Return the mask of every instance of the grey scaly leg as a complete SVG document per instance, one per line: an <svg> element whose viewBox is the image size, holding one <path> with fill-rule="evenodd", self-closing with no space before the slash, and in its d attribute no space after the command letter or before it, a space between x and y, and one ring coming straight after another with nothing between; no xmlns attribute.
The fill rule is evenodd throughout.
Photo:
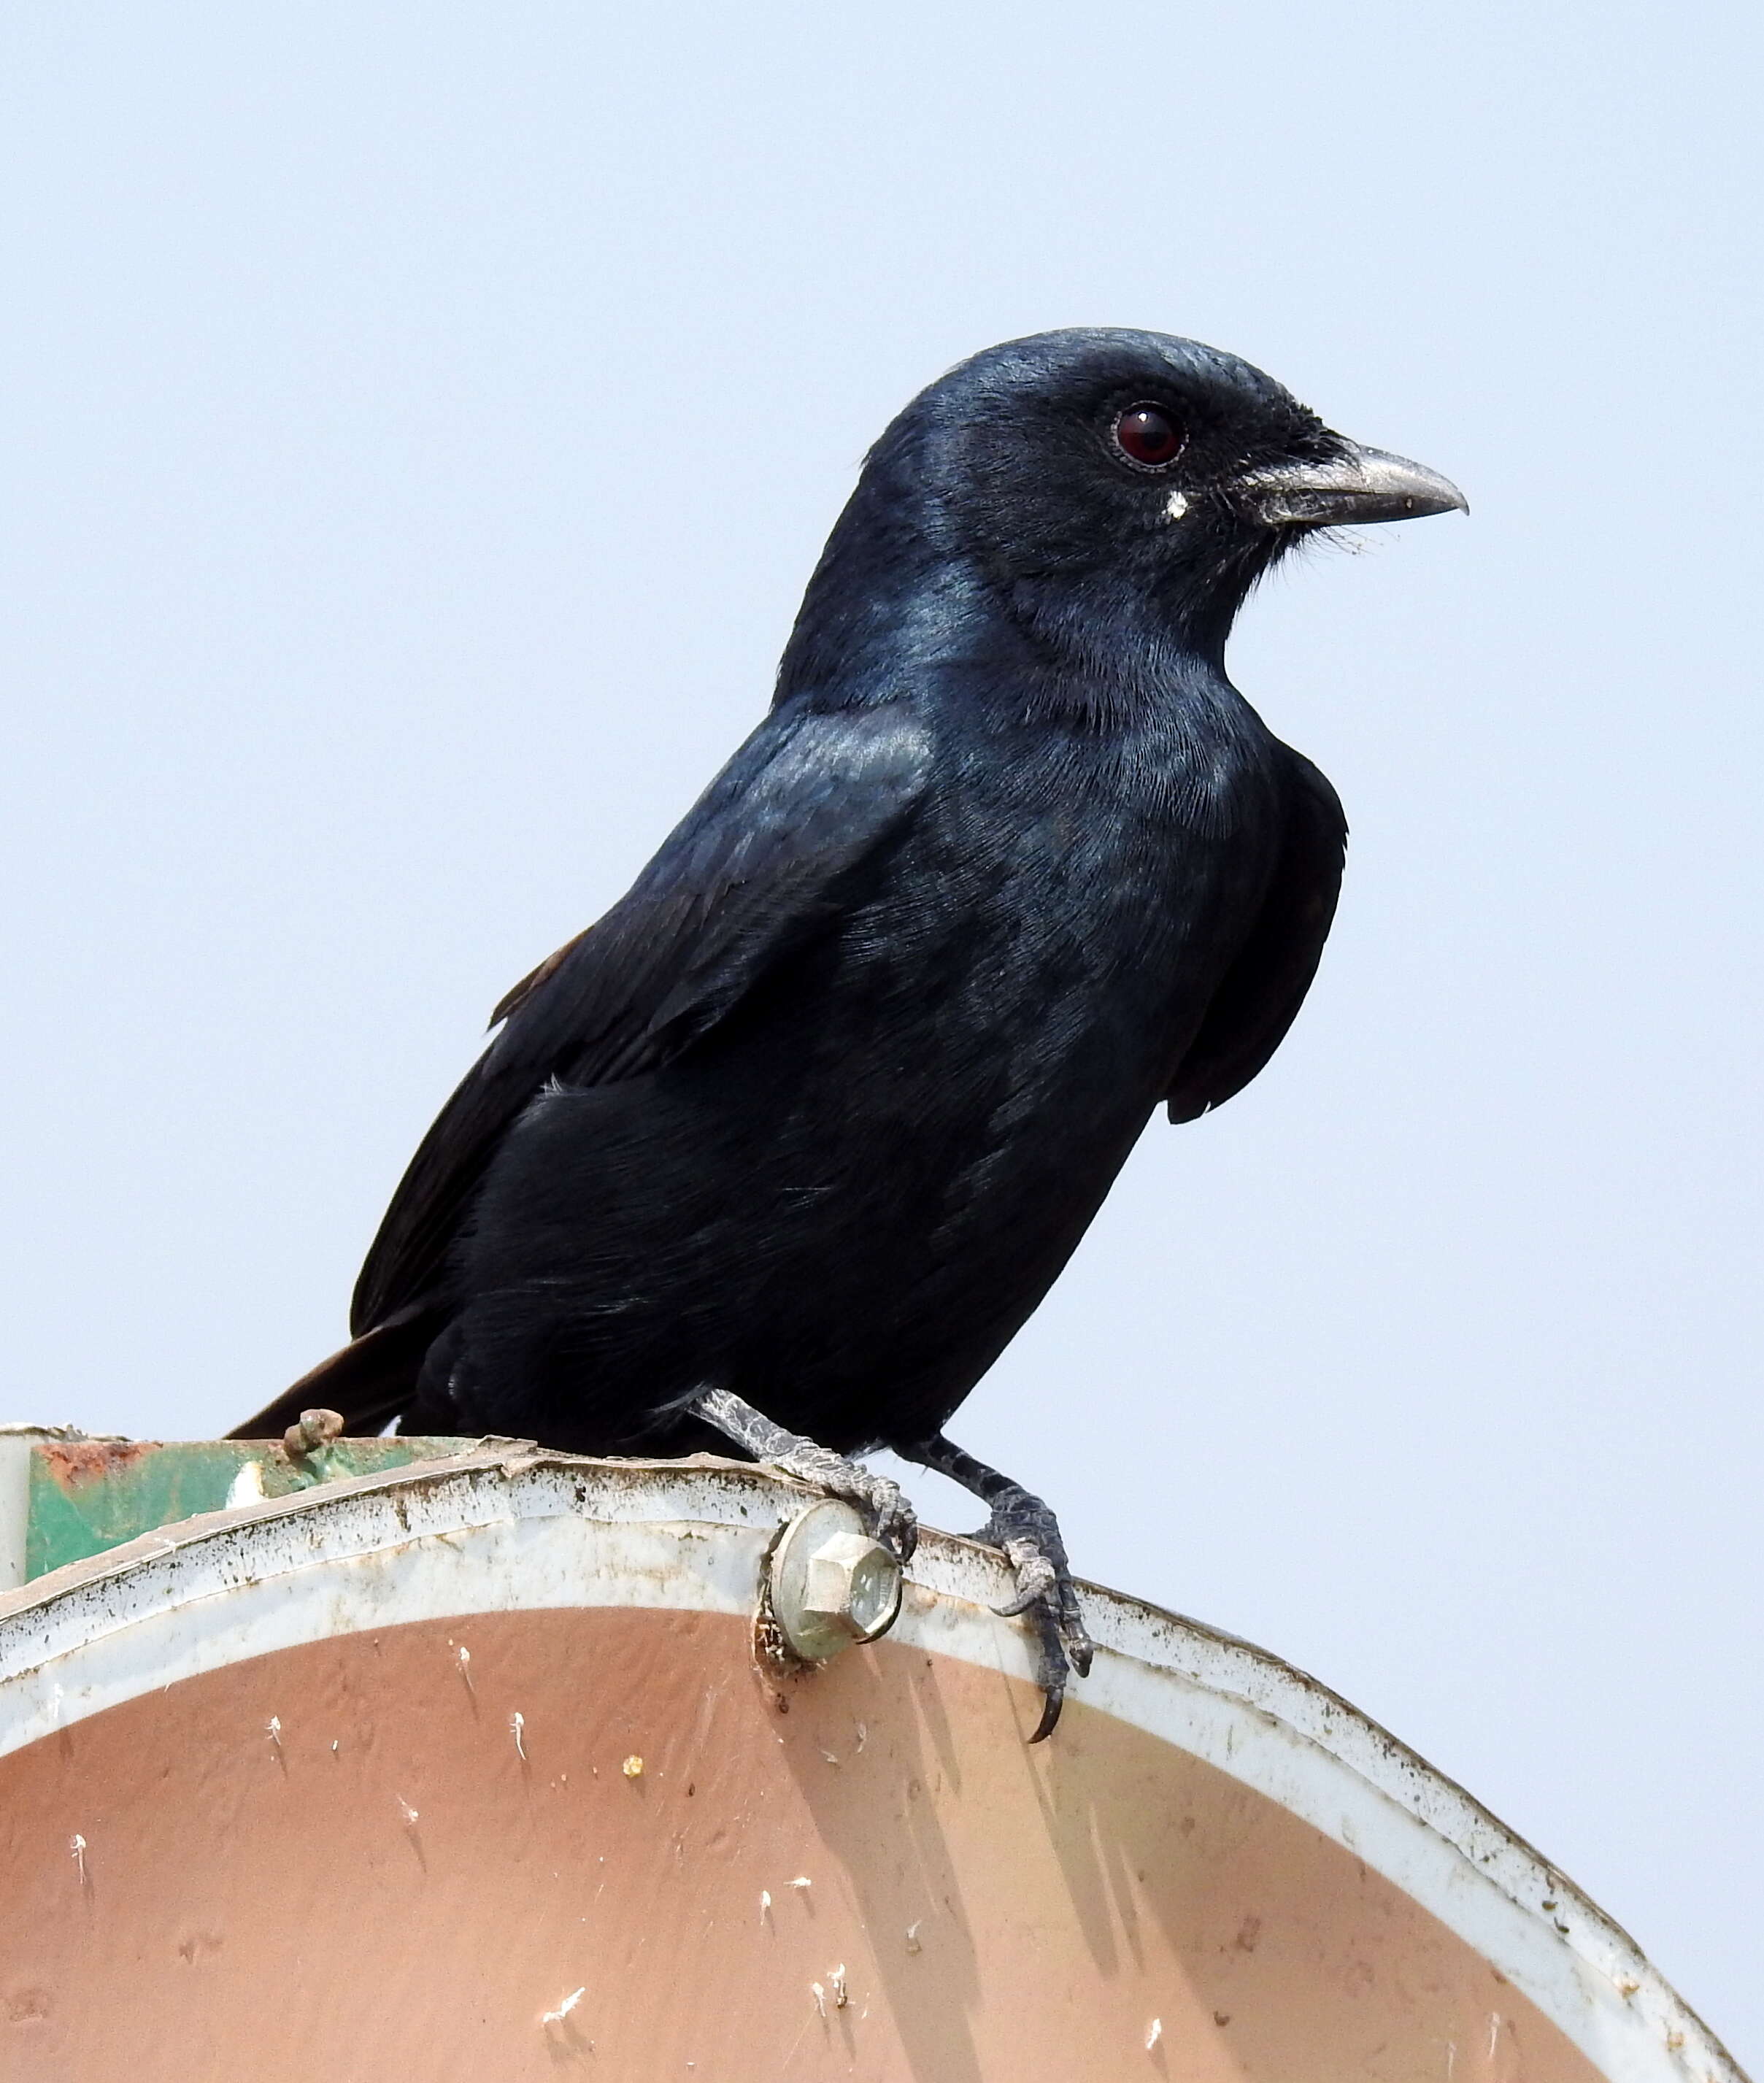
<svg viewBox="0 0 1764 2083"><path fill-rule="evenodd" d="M1042 1716L1029 1742L1044 1741L1057 1723L1070 1669L1085 1676L1091 1666L1094 1648L1084 1625L1057 1518L1045 1502L939 1434L928 1441L900 1449L907 1457L947 1476L990 1505L991 1516L974 1537L1001 1550L1011 1566L1018 1587L1015 1597L998 1610L1004 1616L1028 1615L1037 1636L1044 1703Z"/></svg>
<svg viewBox="0 0 1764 2083"><path fill-rule="evenodd" d="M895 1551L903 1563L910 1559L918 1540L914 1509L893 1481L873 1473L809 1439L783 1430L741 1398L723 1388L702 1393L690 1406L694 1413L752 1456L855 1506L867 1519L876 1538Z"/></svg>

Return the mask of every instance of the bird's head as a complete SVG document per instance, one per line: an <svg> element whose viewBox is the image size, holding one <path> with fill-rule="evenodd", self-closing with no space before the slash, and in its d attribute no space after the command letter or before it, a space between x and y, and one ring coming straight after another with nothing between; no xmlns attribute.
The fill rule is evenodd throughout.
<svg viewBox="0 0 1764 2083"><path fill-rule="evenodd" d="M1432 470L1338 436L1270 377L1236 357L1194 341L1136 330L1072 328L1005 343L976 354L921 392L878 441L822 569L843 587L864 567L923 585L937 568L961 568L1039 640L1058 652L1107 644L1125 626L1217 657L1247 590L1289 547L1317 530L1468 509L1458 488Z"/></svg>

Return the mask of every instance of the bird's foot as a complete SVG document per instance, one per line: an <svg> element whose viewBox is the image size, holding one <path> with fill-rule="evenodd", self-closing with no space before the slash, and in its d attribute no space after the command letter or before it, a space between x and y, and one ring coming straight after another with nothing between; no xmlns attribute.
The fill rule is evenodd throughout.
<svg viewBox="0 0 1764 2083"><path fill-rule="evenodd" d="M917 1543L917 1513L897 1485L809 1439L783 1430L731 1391L714 1388L698 1396L693 1406L700 1417L754 1456L827 1494L850 1502L859 1510L872 1536L893 1551L903 1565L911 1558Z"/></svg>
<svg viewBox="0 0 1764 2083"><path fill-rule="evenodd" d="M766 1457L771 1464L829 1494L853 1504L863 1517L871 1536L893 1551L903 1564L910 1560L916 1546L918 1529L915 1509L896 1483L812 1441L803 1439L796 1447Z"/></svg>
<svg viewBox="0 0 1764 2083"><path fill-rule="evenodd" d="M996 1610L1004 1616L1028 1616L1037 1637L1040 1683L1044 1697L1043 1713L1029 1741L1036 1743L1050 1735L1059 1718L1070 1672L1085 1676L1091 1668L1095 1647L1086 1629L1057 1518L1044 1502L1017 1485L1011 1485L993 1495L991 1517L975 1537L999 1549L1011 1565L1017 1585L1016 1595Z"/></svg>

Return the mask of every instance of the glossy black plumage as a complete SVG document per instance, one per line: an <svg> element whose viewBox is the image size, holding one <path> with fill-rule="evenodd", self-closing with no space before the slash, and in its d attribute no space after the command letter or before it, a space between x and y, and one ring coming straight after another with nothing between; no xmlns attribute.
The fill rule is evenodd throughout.
<svg viewBox="0 0 1764 2083"><path fill-rule="evenodd" d="M500 1031L435 1124L398 1191L357 1286L352 1327L360 1341L264 1414L329 1401L358 1424L401 1413L407 1430L507 1432L584 1451L667 1453L724 1443L691 1408L707 1388L729 1389L781 1426L845 1452L931 1442L1057 1276L1156 1105L1183 1121L1231 1096L1268 1060L1310 985L1336 902L1345 826L1328 783L1270 734L1223 673L1230 620L1254 580L1309 526L1454 504L1426 475L1343 442L1259 371L1206 348L1149 334L1082 331L1011 343L973 358L915 399L877 443L809 585L769 713L615 908L509 995ZM1167 469L1137 466L1112 434L1124 408L1151 399L1180 428L1182 453Z"/></svg>

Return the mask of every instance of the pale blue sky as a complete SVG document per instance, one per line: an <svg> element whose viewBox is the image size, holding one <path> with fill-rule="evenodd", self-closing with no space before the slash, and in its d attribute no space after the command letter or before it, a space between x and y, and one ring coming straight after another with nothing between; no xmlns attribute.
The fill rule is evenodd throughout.
<svg viewBox="0 0 1764 2083"><path fill-rule="evenodd" d="M1755 11L1656 4L796 7L10 3L0 20L5 555L6 1090L5 1414L175 1436L222 1429L338 1341L352 1274L396 1176L508 983L611 900L759 710L803 581L867 441L921 382L989 340L1065 323L1131 323L1196 334L1262 363L1348 433L1446 470L1475 509L1312 556L1250 605L1231 656L1244 691L1337 782L1355 829L1342 915L1312 1002L1269 1073L1213 1119L1150 1132L1075 1265L953 1429L1057 1502L1082 1570L1251 1636L1320 1674L1466 1783L1627 1925L1744 2060L1764 2061L1754 1891L1764 1849L1758 1737L1759 736L1756 663L1758 30ZM973 1508L921 1479L927 1515L967 1526Z"/></svg>

